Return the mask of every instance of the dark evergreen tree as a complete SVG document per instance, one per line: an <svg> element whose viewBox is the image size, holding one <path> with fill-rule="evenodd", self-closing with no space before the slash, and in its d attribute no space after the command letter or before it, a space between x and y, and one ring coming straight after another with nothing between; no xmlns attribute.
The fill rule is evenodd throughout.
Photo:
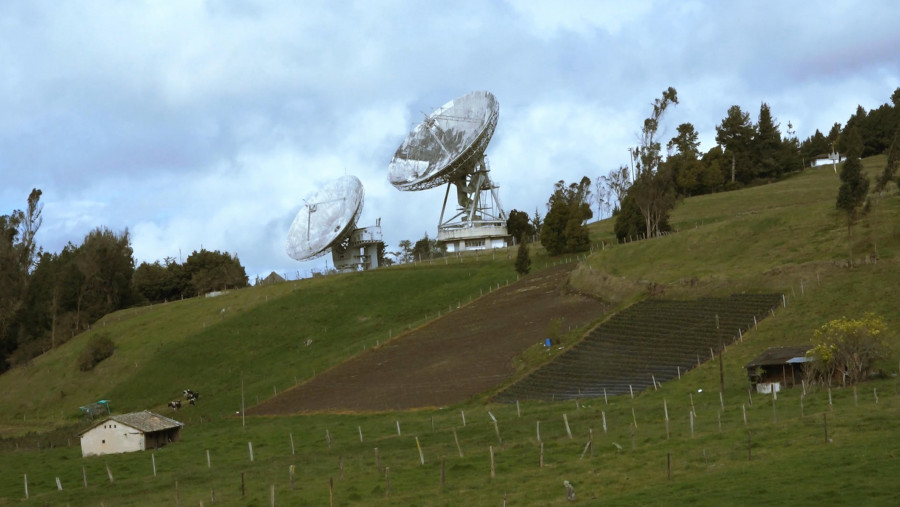
<svg viewBox="0 0 900 507"><path fill-rule="evenodd" d="M632 239L637 239L645 233L645 222L640 210L636 203L633 195L630 192L622 201L621 209L616 216L614 227L614 231L616 236L619 241L624 241Z"/></svg>
<svg viewBox="0 0 900 507"><path fill-rule="evenodd" d="M840 174L841 184L839 188L836 204L837 209L843 212L847 218L848 234L849 266L853 267L853 239L852 232L853 226L863 213L869 186L869 180L862 172L862 165L858 157L859 149L855 145L851 145L851 150L843 164Z"/></svg>
<svg viewBox="0 0 900 507"><path fill-rule="evenodd" d="M750 162L750 154L755 132L748 113L742 111L738 105L734 105L729 108L726 116L716 128L716 142L723 147L726 157L730 159L731 164L730 179L731 183L747 183L751 181L754 175Z"/></svg>
<svg viewBox="0 0 900 507"><path fill-rule="evenodd" d="M521 241L518 246L518 250L515 262L515 271L521 275L529 274L531 265L531 260L527 241Z"/></svg>
<svg viewBox="0 0 900 507"><path fill-rule="evenodd" d="M762 102L756 128L756 134L753 140L753 156L756 167L754 172L756 177L769 178L779 178L784 170L781 164L782 141L779 127L772 115L768 104Z"/></svg>

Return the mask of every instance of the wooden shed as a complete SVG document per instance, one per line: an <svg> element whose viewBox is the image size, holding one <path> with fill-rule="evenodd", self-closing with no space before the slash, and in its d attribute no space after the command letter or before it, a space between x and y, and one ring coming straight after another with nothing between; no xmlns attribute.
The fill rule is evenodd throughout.
<svg viewBox="0 0 900 507"><path fill-rule="evenodd" d="M786 346L782 347L774 347L767 349L745 366L747 370L749 380L759 393L767 394L773 391L777 392L786 387L792 387L803 380L804 372L804 365L811 360L805 355L810 346Z"/></svg>
<svg viewBox="0 0 900 507"><path fill-rule="evenodd" d="M116 453L130 452L158 448L168 443L179 440L179 432L184 423L147 411L133 413L115 415L90 427L79 434L83 457L89 456Z"/></svg>

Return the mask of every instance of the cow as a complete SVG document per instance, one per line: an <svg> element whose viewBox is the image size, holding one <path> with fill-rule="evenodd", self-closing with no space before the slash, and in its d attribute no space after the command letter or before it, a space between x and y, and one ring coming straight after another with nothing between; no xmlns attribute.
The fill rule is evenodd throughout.
<svg viewBox="0 0 900 507"><path fill-rule="evenodd" d="M195 404L199 397L199 392L195 392L190 389L185 389L183 392L184 396L192 406Z"/></svg>
<svg viewBox="0 0 900 507"><path fill-rule="evenodd" d="M168 406L173 409L177 411L181 406L181 401L179 400L175 400L168 403Z"/></svg>

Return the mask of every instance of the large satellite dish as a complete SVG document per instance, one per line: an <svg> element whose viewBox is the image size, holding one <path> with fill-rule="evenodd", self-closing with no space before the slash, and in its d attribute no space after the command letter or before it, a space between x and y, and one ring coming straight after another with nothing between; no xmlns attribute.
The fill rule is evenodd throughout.
<svg viewBox="0 0 900 507"><path fill-rule="evenodd" d="M411 131L396 152L389 166L389 180L399 190L421 190L436 187L470 173L481 160L495 129L499 115L499 104L492 93L484 91L476 91L446 103L427 117Z"/></svg>
<svg viewBox="0 0 900 507"><path fill-rule="evenodd" d="M496 127L499 116L499 104L494 95L486 91L475 91L448 102L429 115L419 124L412 129L395 153L389 165L388 178L393 186L402 191L424 190L448 184L439 221L437 239L448 251L477 250L506 246L508 238L506 227L507 217L500 204L496 186L489 177L490 168L485 152ZM450 210L450 217L445 221L450 185L456 185L458 207Z"/></svg>
<svg viewBox="0 0 900 507"><path fill-rule="evenodd" d="M348 175L329 182L314 195L307 199L293 221L288 234L287 243L287 253L294 259L300 261L314 259L326 253L329 249L347 239L354 228L363 207L364 193L360 179Z"/></svg>

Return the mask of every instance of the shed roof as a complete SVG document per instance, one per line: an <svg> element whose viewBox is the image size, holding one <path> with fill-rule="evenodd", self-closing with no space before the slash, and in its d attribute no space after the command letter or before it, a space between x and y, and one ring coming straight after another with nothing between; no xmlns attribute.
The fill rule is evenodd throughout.
<svg viewBox="0 0 900 507"><path fill-rule="evenodd" d="M806 362L806 352L811 348L808 346L785 346L783 347L774 347L767 349L744 367L747 368L754 368L760 366L767 366L788 364Z"/></svg>
<svg viewBox="0 0 900 507"><path fill-rule="evenodd" d="M183 423L149 411L142 411L133 413L114 415L105 420L100 422L81 432L83 434L97 426L111 420L134 428L144 433L149 433L166 430L183 426Z"/></svg>

